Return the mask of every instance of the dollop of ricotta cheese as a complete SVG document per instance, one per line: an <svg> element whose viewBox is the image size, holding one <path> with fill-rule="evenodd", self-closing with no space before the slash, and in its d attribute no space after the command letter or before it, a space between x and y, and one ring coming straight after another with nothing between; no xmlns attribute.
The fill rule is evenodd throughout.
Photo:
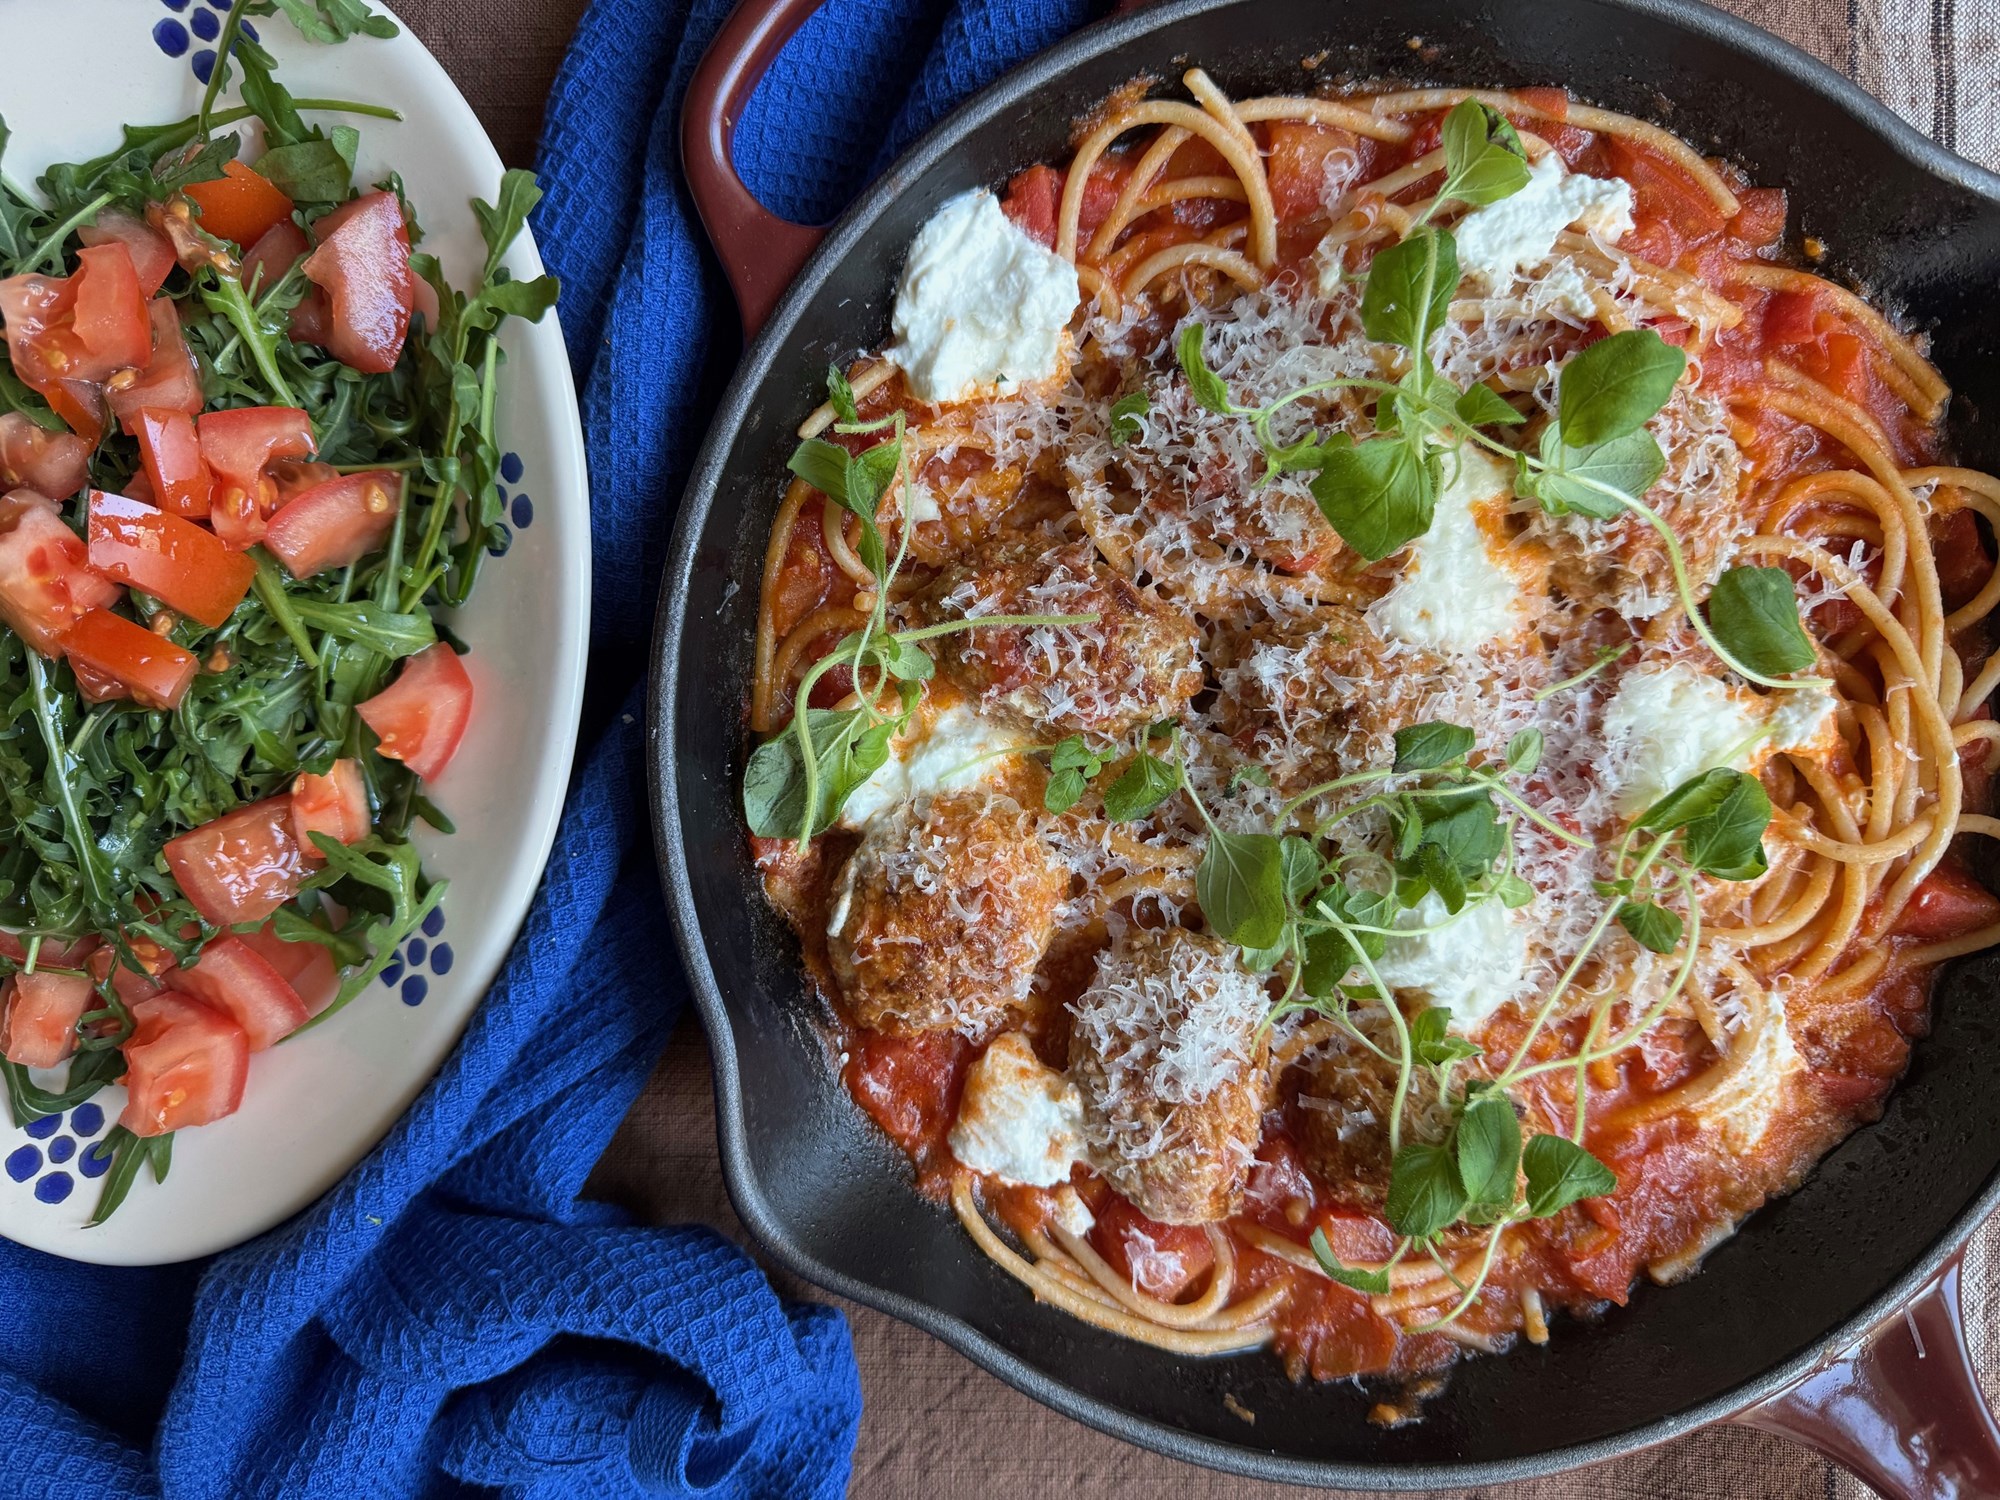
<svg viewBox="0 0 2000 1500"><path fill-rule="evenodd" d="M1611 244L1633 229L1633 189L1624 180L1571 173L1557 154L1551 151L1529 167L1529 183L1513 195L1468 213L1453 227L1462 275L1493 289L1504 285L1522 270L1548 259L1560 234L1573 224Z"/></svg>
<svg viewBox="0 0 2000 1500"><path fill-rule="evenodd" d="M1399 911L1395 926L1439 929L1386 940L1384 956L1374 965L1383 982L1394 990L1416 992L1451 1013L1453 1028L1465 1032L1475 1028L1500 1007L1524 994L1529 959L1528 934L1524 922L1495 898L1465 907L1454 919L1436 892L1428 892L1417 906Z"/></svg>
<svg viewBox="0 0 2000 1500"><path fill-rule="evenodd" d="M915 236L898 288L892 323L896 343L884 352L902 369L910 392L923 402L961 401L983 387L996 386L1002 392L1058 373L1064 334L1081 296L1074 266L1030 237L1008 218L991 192L977 188L947 201Z"/></svg>
<svg viewBox="0 0 2000 1500"><path fill-rule="evenodd" d="M1508 641L1531 623L1530 596L1499 554L1502 550L1479 523L1480 512L1499 513L1513 493L1507 467L1468 446L1444 458L1446 482L1437 497L1431 529L1411 543L1403 573L1393 588L1369 609L1369 623L1393 639L1457 655L1470 655L1482 647Z"/></svg>
<svg viewBox="0 0 2000 1500"><path fill-rule="evenodd" d="M1005 753L1031 743L1019 731L984 718L970 708L956 703L937 712L922 737L892 742L890 758L850 794L839 819L840 827L858 831L904 804L942 791L966 789L1000 777L1005 767Z"/></svg>
<svg viewBox="0 0 2000 1500"><path fill-rule="evenodd" d="M1083 1105L1078 1088L1063 1075L1041 1064L1024 1034L1010 1031L997 1038L968 1070L960 1110L947 1139L958 1162L975 1171L1034 1186L1052 1186L1066 1181L1083 1152Z"/></svg>

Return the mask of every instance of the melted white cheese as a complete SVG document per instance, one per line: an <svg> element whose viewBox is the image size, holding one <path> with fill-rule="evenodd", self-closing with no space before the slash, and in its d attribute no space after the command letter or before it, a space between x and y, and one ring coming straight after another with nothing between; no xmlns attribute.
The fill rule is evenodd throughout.
<svg viewBox="0 0 2000 1500"><path fill-rule="evenodd" d="M1079 1089L1064 1076L1042 1064L1024 1035L1011 1031L996 1039L968 1071L959 1114L947 1137L956 1160L972 1170L1035 1186L1050 1186L1066 1181L1083 1151L1083 1107Z"/></svg>
<svg viewBox="0 0 2000 1500"><path fill-rule="evenodd" d="M1454 920L1437 894L1430 891L1417 906L1399 912L1395 924L1404 927L1440 927L1438 931L1387 939L1383 958L1375 964L1378 975L1394 990L1415 992L1452 1013L1454 1030L1471 1031L1502 1005L1522 996L1529 961L1528 936L1524 922L1495 898L1466 907Z"/></svg>
<svg viewBox="0 0 2000 1500"><path fill-rule="evenodd" d="M1411 543L1402 577L1367 613L1371 625L1396 640L1464 656L1512 638L1531 622L1530 599L1479 522L1479 512L1503 508L1512 493L1508 468L1468 445L1444 459L1446 483L1437 497L1431 530Z"/></svg>
<svg viewBox="0 0 2000 1500"><path fill-rule="evenodd" d="M916 234L899 284L892 324L896 344L884 352L902 368L911 393L924 402L961 401L980 388L997 385L1004 394L1021 383L1053 376L1060 368L1062 339L1081 295L1074 267L1027 235L1004 214L993 194L980 188L951 199Z"/></svg>
<svg viewBox="0 0 2000 1500"><path fill-rule="evenodd" d="M1559 235L1573 223L1607 243L1614 243L1633 228L1633 190L1623 179L1605 179L1570 173L1558 155L1551 151L1530 167L1528 184L1512 196L1469 212L1453 228L1462 275L1495 288L1508 283L1519 271L1547 260Z"/></svg>
<svg viewBox="0 0 2000 1500"><path fill-rule="evenodd" d="M838 820L842 827L857 831L872 821L893 813L901 805L941 791L966 789L1000 777L1007 763L1004 753L1032 742L1012 728L985 719L969 708L956 704L937 713L923 738L892 743L890 759L851 793Z"/></svg>
<svg viewBox="0 0 2000 1500"><path fill-rule="evenodd" d="M1753 1038L1739 1035L1732 1040L1733 1047L1751 1047L1751 1051L1722 1087L1695 1106L1695 1113L1702 1126L1704 1136L1732 1154L1744 1155L1754 1151L1783 1107L1791 1082L1806 1066L1790 1035L1780 999L1775 993L1770 996L1771 1016Z"/></svg>
<svg viewBox="0 0 2000 1500"><path fill-rule="evenodd" d="M1682 662L1637 669L1626 678L1604 713L1603 730L1607 753L1604 774L1620 816L1635 817L1672 790L1705 771L1727 766L1746 771L1755 769L1774 750L1821 746L1834 731L1834 699L1823 689L1785 689L1767 698L1732 687Z"/></svg>

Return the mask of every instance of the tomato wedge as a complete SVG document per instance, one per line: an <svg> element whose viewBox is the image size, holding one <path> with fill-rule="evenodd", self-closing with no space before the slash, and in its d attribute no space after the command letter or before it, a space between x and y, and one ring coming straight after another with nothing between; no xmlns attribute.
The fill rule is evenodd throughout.
<svg viewBox="0 0 2000 1500"><path fill-rule="evenodd" d="M324 833L344 844L353 844L367 837L372 827L367 791L359 762L351 758L336 759L325 776L305 772L295 780L292 791L292 817L296 839L309 859L320 858L310 835L314 832Z"/></svg>
<svg viewBox="0 0 2000 1500"><path fill-rule="evenodd" d="M383 373L394 367L404 344L415 296L414 277L409 265L409 242L400 204L393 193L378 190L325 215L314 227L321 243L304 264L305 275L327 293L330 313L324 346L342 362L365 373Z"/></svg>
<svg viewBox="0 0 2000 1500"><path fill-rule="evenodd" d="M175 967L170 955L149 940L142 937L127 937L133 956L146 967L143 973L135 970L121 960L117 948L110 946L100 947L90 954L87 966L95 981L101 984L108 979L121 1000L130 1008L163 992L161 977Z"/></svg>
<svg viewBox="0 0 2000 1500"><path fill-rule="evenodd" d="M19 411L0 412L0 490L24 487L46 497L61 499L74 494L88 482L89 445L72 433L55 431L41 426Z"/></svg>
<svg viewBox="0 0 2000 1500"><path fill-rule="evenodd" d="M87 673L97 681L93 685L110 684L113 692L86 691L85 696L100 702L112 697L129 697L150 708L175 709L200 669L196 656L144 627L102 608L83 615L62 637L62 647L83 685Z"/></svg>
<svg viewBox="0 0 2000 1500"><path fill-rule="evenodd" d="M72 941L46 936L38 952L37 965L58 968L74 968L80 966L87 957L97 951L100 945L98 937L93 934ZM21 934L0 929L0 956L23 963L27 956L27 946Z"/></svg>
<svg viewBox="0 0 2000 1500"><path fill-rule="evenodd" d="M107 208L99 211L94 223L80 227L78 233L83 245L92 247L121 242L130 254L142 295L150 298L156 294L176 265L176 258L172 244L164 235L140 218L115 208Z"/></svg>
<svg viewBox="0 0 2000 1500"><path fill-rule="evenodd" d="M242 1028L251 1051L265 1050L298 1028L309 1016L306 1006L286 979L255 949L233 934L226 934L210 942L191 966L176 969L167 978L168 989L193 996L229 1016Z"/></svg>
<svg viewBox="0 0 2000 1500"><path fill-rule="evenodd" d="M297 493L270 518L263 545L283 562L295 578L303 579L326 569L344 567L384 545L400 510L403 476L393 471L376 471L338 477Z"/></svg>
<svg viewBox="0 0 2000 1500"><path fill-rule="evenodd" d="M229 1016L190 996L166 992L134 1007L135 1031L122 1047L127 1066L125 1081L129 1100L118 1122L137 1136L150 1137L209 1123L233 1113L240 1104L247 1075L249 1047L243 1028Z"/></svg>
<svg viewBox="0 0 2000 1500"><path fill-rule="evenodd" d="M23 1067L51 1068L73 1054L78 1041L76 1027L84 1013L93 1007L95 988L89 977L39 972L15 976L6 999L4 1020L0 1020L0 1056Z"/></svg>
<svg viewBox="0 0 2000 1500"><path fill-rule="evenodd" d="M72 278L75 291L73 323L77 338L102 366L104 374L145 364L150 358L152 344L147 303L130 252L121 241L80 250L78 269Z"/></svg>
<svg viewBox="0 0 2000 1500"><path fill-rule="evenodd" d="M198 370L182 334L175 305L170 299L156 298L148 306L151 342L148 362L128 380L126 371L113 375L107 388L108 404L128 435L136 435L135 414L144 409L172 410L191 416L201 411L205 403Z"/></svg>
<svg viewBox="0 0 2000 1500"><path fill-rule="evenodd" d="M429 781L440 775L455 755L472 713L473 686L455 650L441 641L407 659L395 683L358 707L357 712L379 738L378 751L385 757L401 761L420 777Z"/></svg>
<svg viewBox="0 0 2000 1500"><path fill-rule="evenodd" d="M311 249L305 232L288 216L273 225L247 249L241 263L240 280L253 297L262 297Z"/></svg>
<svg viewBox="0 0 2000 1500"><path fill-rule="evenodd" d="M116 584L91 571L85 543L65 524L53 502L28 490L15 490L0 498L0 618L38 651L47 656L61 655L63 634L78 619L91 610L110 607L121 596Z"/></svg>
<svg viewBox="0 0 2000 1500"><path fill-rule="evenodd" d="M90 567L107 579L133 587L212 628L221 626L248 591L255 576L255 564L197 525L124 496L94 490L90 493L88 557Z"/></svg>
<svg viewBox="0 0 2000 1500"><path fill-rule="evenodd" d="M49 402L54 410L86 444L95 447L105 424L102 379L112 371L100 365L75 335L73 320L75 290L72 279L25 275L0 280L0 321L4 321L10 360L16 374Z"/></svg>
<svg viewBox="0 0 2000 1500"><path fill-rule="evenodd" d="M276 224L292 214L292 201L265 177L239 161L225 162L221 178L188 184L182 191L200 210L200 228L208 234L249 248Z"/></svg>
<svg viewBox="0 0 2000 1500"><path fill-rule="evenodd" d="M311 941L289 942L278 938L268 923L263 929L241 935L241 940L266 961L294 990L310 1015L316 1016L329 1006L340 988L339 968L326 946Z"/></svg>
<svg viewBox="0 0 2000 1500"><path fill-rule="evenodd" d="M277 407L249 407L201 414L196 424L202 455L216 477L211 496L211 525L228 546L241 550L261 540L277 499L277 485L265 473L266 467L278 460L309 458L316 448L309 417L301 409Z"/></svg>
<svg viewBox="0 0 2000 1500"><path fill-rule="evenodd" d="M128 425L138 442L145 471L156 507L186 518L199 520L210 512L213 476L201 453L193 419L185 412L148 407L134 413Z"/></svg>
<svg viewBox="0 0 2000 1500"><path fill-rule="evenodd" d="M280 905L297 894L308 874L308 865L292 826L292 797L283 793L237 808L167 842L163 851L170 871L198 913L215 926L267 919Z"/></svg>

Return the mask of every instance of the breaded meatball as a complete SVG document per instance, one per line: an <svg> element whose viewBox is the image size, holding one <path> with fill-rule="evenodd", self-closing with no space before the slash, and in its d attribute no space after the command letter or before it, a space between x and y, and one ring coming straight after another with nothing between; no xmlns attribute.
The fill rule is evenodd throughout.
<svg viewBox="0 0 2000 1500"><path fill-rule="evenodd" d="M986 1035L1027 997L1035 971L1055 930L1058 908L1068 889L1069 873L1038 836L1035 815L1005 793L982 789L930 797L872 821L835 883L828 932L828 955L849 1014L861 1026L899 1036L952 1029L976 1040Z"/></svg>
<svg viewBox="0 0 2000 1500"><path fill-rule="evenodd" d="M1397 1078L1396 1068L1345 1034L1334 1037L1326 1054L1311 1066L1307 1082L1299 1088L1295 1118L1298 1141L1308 1168L1338 1203L1378 1212L1386 1200L1392 1166L1388 1132ZM1422 1066L1413 1071L1410 1095L1405 1103L1405 1141L1430 1140L1448 1126L1448 1115L1442 1114L1435 1071ZM1380 1047L1393 1054L1397 1043L1385 1017L1366 1029Z"/></svg>
<svg viewBox="0 0 2000 1500"><path fill-rule="evenodd" d="M1182 928L1132 931L1099 957L1093 981L1071 1008L1070 1075L1083 1094L1087 1157L1097 1172L1147 1216L1162 1223L1196 1224L1222 1220L1238 1209L1259 1139L1268 1057L1262 1022L1269 1005L1263 984L1241 967L1235 947Z"/></svg>
<svg viewBox="0 0 2000 1500"><path fill-rule="evenodd" d="M932 644L942 675L980 700L987 712L998 712L1037 732L1060 736L1078 732L1100 740L1120 737L1147 724L1181 715L1202 684L1194 622L1103 564L1088 541L1055 546L1017 538L982 546L943 572L916 600L925 624L981 615L1097 615L1094 625L975 628L940 638Z"/></svg>

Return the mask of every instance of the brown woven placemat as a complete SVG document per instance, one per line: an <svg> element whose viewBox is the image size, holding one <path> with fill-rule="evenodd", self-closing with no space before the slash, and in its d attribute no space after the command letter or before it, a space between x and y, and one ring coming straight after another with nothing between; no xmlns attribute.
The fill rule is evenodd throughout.
<svg viewBox="0 0 2000 1500"><path fill-rule="evenodd" d="M1177 1500L1264 1500L1300 1492L1216 1475L1127 1447L1035 1405L927 1336L872 1311L849 1306L867 1399L852 1491L860 1500L1032 1500L1170 1494ZM1920 129L1974 160L2000 168L2000 0L1719 0L1726 8L1771 29L1862 83ZM593 1180L593 1191L658 1222L706 1221L742 1237L721 1185L705 1041L692 1019L683 1026ZM584 0L401 0L398 9L450 70L510 163L530 162L546 93ZM1873 1492L1805 1451L1747 1429L1717 1428L1624 1460L1546 1481L1456 1494L1522 1500L1857 1500ZM2000 1395L2000 1225L1981 1233L1968 1262L1968 1320L1990 1400Z"/></svg>

